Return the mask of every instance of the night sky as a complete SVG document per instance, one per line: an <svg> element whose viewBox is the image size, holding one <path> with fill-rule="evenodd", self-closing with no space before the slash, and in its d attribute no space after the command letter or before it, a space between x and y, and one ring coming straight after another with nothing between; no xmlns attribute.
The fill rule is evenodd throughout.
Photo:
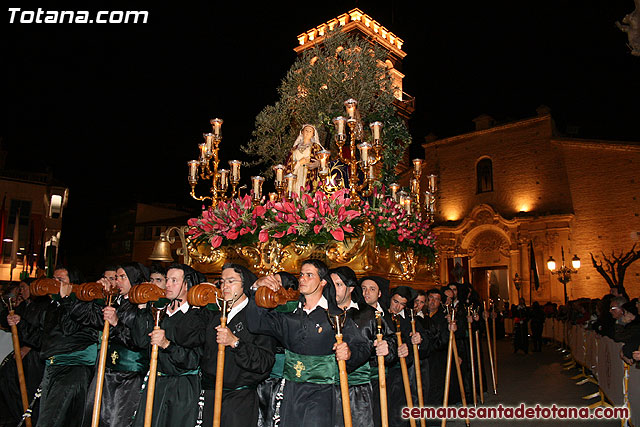
<svg viewBox="0 0 640 427"><path fill-rule="evenodd" d="M131 201L176 203L197 212L201 204L188 198L186 161L196 157L202 133L210 131L209 118L224 118L222 161L241 157L238 147L249 140L257 113L277 100L277 87L295 59L296 36L357 6L405 41L404 91L416 98L417 109L409 125L414 140L411 157L423 157L420 145L430 131L442 138L473 130L473 118L487 112L500 122L532 117L540 104L549 105L560 131L570 130L575 137L640 141L640 58L629 55L626 36L614 24L634 9L633 0L568 1L559 0L537 2L398 2L258 2L204 2L200 4L148 2L92 2L92 7L49 6L64 10L149 10L148 24L9 24L9 12L4 8L2 62L4 107L0 130L3 148L9 152L7 168L40 171L51 167L56 178L70 188L70 201L65 216L62 247L66 261L74 262L79 253L102 255L109 211ZM45 3L17 2L8 6L31 10L48 7Z"/></svg>

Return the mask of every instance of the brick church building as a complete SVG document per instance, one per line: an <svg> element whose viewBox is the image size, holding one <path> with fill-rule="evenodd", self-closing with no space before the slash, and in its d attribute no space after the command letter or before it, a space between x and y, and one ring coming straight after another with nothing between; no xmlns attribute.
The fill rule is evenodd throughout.
<svg viewBox="0 0 640 427"><path fill-rule="evenodd" d="M434 226L438 239L440 252L438 274L442 284L449 283L454 266L460 264L465 277L484 297L490 296L510 303L517 303L519 296L531 301L563 303L564 287L547 268L547 261L551 255L559 267L562 262L560 251L564 250L566 264L570 266L574 254L581 258L581 266L566 287L569 300L582 297L597 298L610 290L607 283L592 265L590 252L595 254L628 251L637 242L636 250L640 249L640 142L625 142L566 138L557 134L549 109L543 106L538 108L536 117L498 125L486 114L475 119L476 131L442 139L427 138L423 146L425 152L421 188L426 188L426 176L434 173L438 178L437 209ZM625 287L631 297L640 295L640 260L627 269ZM536 290L531 281L531 244L539 276L539 286Z"/></svg>

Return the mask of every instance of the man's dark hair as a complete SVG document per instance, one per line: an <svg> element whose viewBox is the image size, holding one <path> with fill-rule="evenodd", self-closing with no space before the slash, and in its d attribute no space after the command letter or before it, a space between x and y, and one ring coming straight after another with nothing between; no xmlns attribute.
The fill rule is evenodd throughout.
<svg viewBox="0 0 640 427"><path fill-rule="evenodd" d="M307 264L309 264L315 267L321 280L325 280L328 282L331 280L329 274L329 269L325 263L317 259L308 259L302 262L301 267Z"/></svg>
<svg viewBox="0 0 640 427"><path fill-rule="evenodd" d="M54 268L54 271L59 270L66 270L71 284L81 284L84 282L84 278L81 272L77 268L73 268L67 267L63 265L59 265Z"/></svg>
<svg viewBox="0 0 640 427"><path fill-rule="evenodd" d="M157 263L155 263L151 265L149 275L153 274L155 273L160 274L166 277L167 270L161 265Z"/></svg>
<svg viewBox="0 0 640 427"><path fill-rule="evenodd" d="M140 263L136 262L132 262L126 263L120 266L125 272L129 281L132 286L145 282L149 282L149 272L148 268Z"/></svg>
<svg viewBox="0 0 640 427"><path fill-rule="evenodd" d="M282 271L275 274L281 277L282 286L286 289L292 289L297 290L298 288L298 280L295 275L292 274L284 271Z"/></svg>

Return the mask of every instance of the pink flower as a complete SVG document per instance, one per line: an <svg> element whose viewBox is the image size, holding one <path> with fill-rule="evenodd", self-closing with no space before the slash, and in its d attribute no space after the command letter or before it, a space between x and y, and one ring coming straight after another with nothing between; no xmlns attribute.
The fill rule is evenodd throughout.
<svg viewBox="0 0 640 427"><path fill-rule="evenodd" d="M226 237L231 240L233 240L237 239L239 234L237 230L236 229L232 229L228 231Z"/></svg>
<svg viewBox="0 0 640 427"><path fill-rule="evenodd" d="M276 238L280 238L284 236L285 235L285 231L279 231L281 232L277 232L273 234L273 237Z"/></svg>
<svg viewBox="0 0 640 427"><path fill-rule="evenodd" d="M223 238L219 235L216 235L211 238L211 246L214 248L220 247L222 243Z"/></svg>
<svg viewBox="0 0 640 427"><path fill-rule="evenodd" d="M320 233L321 229L322 229L322 225L320 224L314 226L314 233L316 234Z"/></svg>
<svg viewBox="0 0 640 427"><path fill-rule="evenodd" d="M342 228L340 227L337 228L337 229L330 231L330 233L335 239L339 241L343 241L344 239L344 232Z"/></svg>
<svg viewBox="0 0 640 427"><path fill-rule="evenodd" d="M265 243L263 242L267 242L269 239L269 235L267 230L265 229L264 229L259 232L259 241Z"/></svg>
<svg viewBox="0 0 640 427"><path fill-rule="evenodd" d="M345 232L349 233L353 233L353 229L350 224L347 224L342 227Z"/></svg>
<svg viewBox="0 0 640 427"><path fill-rule="evenodd" d="M254 216L259 217L263 217L265 214L267 209L265 206L259 205L255 207L254 212Z"/></svg>

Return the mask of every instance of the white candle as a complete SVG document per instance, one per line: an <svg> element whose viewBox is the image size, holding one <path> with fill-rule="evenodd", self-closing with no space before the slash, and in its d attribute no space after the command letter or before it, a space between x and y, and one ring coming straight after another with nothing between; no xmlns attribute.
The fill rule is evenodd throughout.
<svg viewBox="0 0 640 427"><path fill-rule="evenodd" d="M391 185L390 183L391 196L393 199L393 200L397 202L398 201L398 197L397 192L400 187L398 184L394 183L392 183Z"/></svg>
<svg viewBox="0 0 640 427"><path fill-rule="evenodd" d="M197 181L197 172L199 163L200 162L196 160L192 160L188 162L187 162L189 170L189 182L194 183Z"/></svg>
<svg viewBox="0 0 640 427"><path fill-rule="evenodd" d="M210 124L212 125L213 129L213 135L218 139L222 138L221 137L221 125L223 124L223 120L218 118L210 120Z"/></svg>
<svg viewBox="0 0 640 427"><path fill-rule="evenodd" d="M287 191L290 195L293 191L294 182L297 177L295 174L290 173L286 175L285 175L284 179L285 178L287 186Z"/></svg>
<svg viewBox="0 0 640 427"><path fill-rule="evenodd" d="M351 99L346 100L344 103L347 115L350 118L355 118L355 114L357 105L357 101L351 98Z"/></svg>
<svg viewBox="0 0 640 427"><path fill-rule="evenodd" d="M199 145L200 157L200 161L201 163L205 163L207 159L206 152L206 143L200 143Z"/></svg>
<svg viewBox="0 0 640 427"><path fill-rule="evenodd" d="M221 169L218 171L219 179L219 186L220 190L224 191L226 190L228 186L229 176L229 170L225 169Z"/></svg>
<svg viewBox="0 0 640 427"><path fill-rule="evenodd" d="M345 130L345 124L346 120L344 117L340 116L333 119L334 127L335 125L337 135L342 137L345 133L344 128Z"/></svg>
<svg viewBox="0 0 640 427"><path fill-rule="evenodd" d="M256 201L262 197L262 185L264 181L264 178L260 176L253 176L251 178L253 185L253 196Z"/></svg>
<svg viewBox="0 0 640 427"><path fill-rule="evenodd" d="M365 166L368 165L369 157L369 149L372 147L371 144L365 142L358 145L357 147L360 151L360 157L362 161Z"/></svg>
<svg viewBox="0 0 640 427"><path fill-rule="evenodd" d="M277 165L272 168L275 172L275 182L276 186L278 186L282 184L285 167L284 165L280 164Z"/></svg>
<svg viewBox="0 0 640 427"><path fill-rule="evenodd" d="M238 160L231 160L228 162L231 168L231 178L232 182L236 182L236 183L240 181L240 172L241 162Z"/></svg>
<svg viewBox="0 0 640 427"><path fill-rule="evenodd" d="M380 135L383 124L382 122L377 121L370 124L370 128L372 132L373 140L375 141L379 141L380 139Z"/></svg>
<svg viewBox="0 0 640 427"><path fill-rule="evenodd" d="M204 133L203 135L205 139L207 157L210 157L213 151L214 143L214 135L211 133Z"/></svg>

